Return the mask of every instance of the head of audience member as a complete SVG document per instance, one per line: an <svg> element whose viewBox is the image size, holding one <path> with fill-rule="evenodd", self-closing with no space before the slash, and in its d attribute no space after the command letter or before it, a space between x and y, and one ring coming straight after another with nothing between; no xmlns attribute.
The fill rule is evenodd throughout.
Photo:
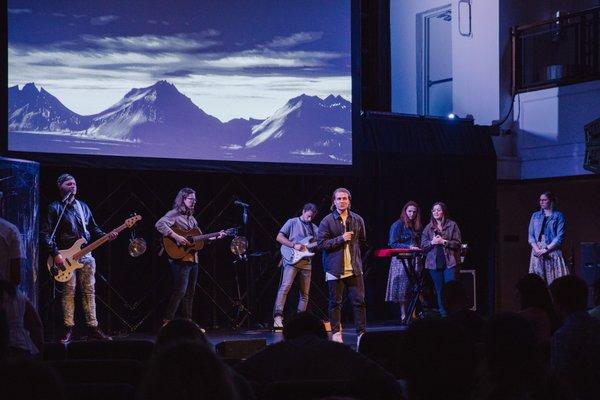
<svg viewBox="0 0 600 400"><path fill-rule="evenodd" d="M569 315L579 311L585 311L587 307L588 295L588 288L586 282L582 279L574 275L568 275L557 278L550 284L550 291L555 310L560 318L564 320Z"/></svg>
<svg viewBox="0 0 600 400"><path fill-rule="evenodd" d="M520 309L523 310L530 308L540 308L548 310L552 309L552 302L548 288L544 280L538 274L529 273L520 279L517 284L516 287L520 300Z"/></svg>
<svg viewBox="0 0 600 400"><path fill-rule="evenodd" d="M0 364L0 386L3 399L36 400L41 399L54 400L61 400L66 398L64 384L61 378L55 370L43 363L29 359L23 358L18 358L11 360L7 360Z"/></svg>
<svg viewBox="0 0 600 400"><path fill-rule="evenodd" d="M489 369L494 381L503 383L512 382L516 384L518 379L526 379L534 370L537 365L538 355L538 342L532 326L525 318L515 313L501 313L491 317L486 326L484 335L485 351Z"/></svg>
<svg viewBox="0 0 600 400"><path fill-rule="evenodd" d="M469 309L468 302L467 294L465 289L461 282L455 280L444 283L441 292L443 305L448 314L452 314L458 311Z"/></svg>
<svg viewBox="0 0 600 400"><path fill-rule="evenodd" d="M184 340L195 342L210 348L210 345L206 337L199 326L194 321L187 319L179 318L170 321L159 330L154 347L154 352L159 351L165 347L179 341Z"/></svg>
<svg viewBox="0 0 600 400"><path fill-rule="evenodd" d="M312 314L306 311L304 312L300 312L290 317L284 326L283 331L284 340L291 340L303 336L315 336L322 339L327 339L327 333L323 323L319 318Z"/></svg>
<svg viewBox="0 0 600 400"><path fill-rule="evenodd" d="M405 371L409 399L427 400L432 399L463 399L468 398L472 388L475 363L474 351L465 331L461 326L447 319L432 319L434 318L414 321L407 330L406 341L404 345L406 352L402 362L402 370Z"/></svg>
<svg viewBox="0 0 600 400"><path fill-rule="evenodd" d="M196 341L181 340L163 347L153 355L140 388L140 399L145 400L163 399L180 400L204 399L227 400L233 400L239 397L226 367L216 354L206 346Z"/></svg>

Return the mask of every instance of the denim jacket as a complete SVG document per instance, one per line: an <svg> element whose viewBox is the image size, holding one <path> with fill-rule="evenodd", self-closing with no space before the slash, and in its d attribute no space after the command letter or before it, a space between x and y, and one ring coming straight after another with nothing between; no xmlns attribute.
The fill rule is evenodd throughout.
<svg viewBox="0 0 600 400"><path fill-rule="evenodd" d="M337 277L341 276L344 271L344 242L343 235L345 228L339 213L335 210L324 217L319 226L318 231L318 247L322 250L323 263L323 267L326 272ZM354 234L350 243L350 251L353 271L354 275L362 275L362 269L361 246L366 246L366 236L364 220L357 214L348 210L348 217L346 222L351 228Z"/></svg>
<svg viewBox="0 0 600 400"><path fill-rule="evenodd" d="M561 212L554 210L551 215L549 215L543 234L545 238L545 241L549 250L559 248L562 243L564 238L565 218ZM528 231L528 241L530 245L537 243L543 223L544 213L542 210L532 213Z"/></svg>
<svg viewBox="0 0 600 400"><path fill-rule="evenodd" d="M404 225L404 223L400 220L395 221L390 228L388 244L390 248L401 248L408 249L412 245L416 246L420 246L420 232L416 232Z"/></svg>
<svg viewBox="0 0 600 400"><path fill-rule="evenodd" d="M441 245L432 245L431 242L435 235L433 226L430 222L423 231L421 242L421 248L426 256L425 264L425 268L430 269L436 269L435 250L437 246L443 246L444 254L447 268L457 267L460 262L461 234L457 224L453 221L449 219L446 219L442 229L441 235L447 242L445 246Z"/></svg>

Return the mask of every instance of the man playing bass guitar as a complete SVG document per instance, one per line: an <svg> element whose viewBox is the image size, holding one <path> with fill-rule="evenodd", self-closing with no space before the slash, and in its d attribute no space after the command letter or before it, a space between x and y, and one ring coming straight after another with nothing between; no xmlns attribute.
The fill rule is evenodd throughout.
<svg viewBox="0 0 600 400"><path fill-rule="evenodd" d="M102 229L97 225L87 204L80 200L75 199L77 192L77 184L75 178L69 174L61 174L56 181L62 201L55 201L49 205L47 218L43 222L41 230L42 243L53 259L54 266L61 267L66 262L59 250L71 247L77 240L83 238L88 244L93 237L98 238L106 235ZM91 253L87 253L78 261L84 265L80 271L74 272L70 279L64 283L62 298L63 320L65 327L65 331L61 341L65 343L71 341L73 337L76 281L79 281L82 294L83 309L88 330L87 339L111 340L111 338L99 330L96 315L95 288L95 275L96 265L95 260ZM115 239L118 234L116 230L107 234L109 240ZM63 207L65 207L63 215L53 237L53 230L58 222Z"/></svg>
<svg viewBox="0 0 600 400"><path fill-rule="evenodd" d="M184 318L192 320L192 309L196 283L198 274L198 253L193 248L180 258L168 257L173 277L173 287L163 320L163 325L173 319L182 300L182 313ZM195 231L199 233L197 221L194 217L194 210L196 202L196 192L190 188L182 188L178 193L174 201L173 208L155 223L155 227L163 236L171 240L184 249L194 245L183 232ZM213 238L218 239L226 236L225 232L221 231Z"/></svg>
<svg viewBox="0 0 600 400"><path fill-rule="evenodd" d="M274 321L273 328L280 331L283 327L283 313L287 296L296 276L299 275L300 291L299 302L297 308L298 312L306 311L308 303L311 278L311 256L315 254L309 251L316 247L317 232L318 228L312 221L317 213L317 206L312 203L307 203L303 207L300 217L291 218L281 227L276 239L282 246L282 275L274 307Z"/></svg>

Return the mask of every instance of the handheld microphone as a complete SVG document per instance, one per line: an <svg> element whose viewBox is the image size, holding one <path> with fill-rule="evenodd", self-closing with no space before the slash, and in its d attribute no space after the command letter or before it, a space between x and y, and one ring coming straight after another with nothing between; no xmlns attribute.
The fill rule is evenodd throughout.
<svg viewBox="0 0 600 400"><path fill-rule="evenodd" d="M346 232L353 231L352 221L349 219L347 219L345 225L345 230Z"/></svg>
<svg viewBox="0 0 600 400"><path fill-rule="evenodd" d="M240 206L244 207L248 207L251 206L247 203L241 202L243 201L236 200L235 202L234 200L234 204Z"/></svg>

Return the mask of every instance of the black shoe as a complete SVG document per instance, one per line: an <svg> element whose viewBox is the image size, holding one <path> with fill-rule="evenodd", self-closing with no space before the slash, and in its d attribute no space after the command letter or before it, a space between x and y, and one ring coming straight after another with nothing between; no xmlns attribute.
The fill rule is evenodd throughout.
<svg viewBox="0 0 600 400"><path fill-rule="evenodd" d="M109 336L104 333L97 327L88 327L89 331L88 333L87 340L102 340L109 341L113 338Z"/></svg>
<svg viewBox="0 0 600 400"><path fill-rule="evenodd" d="M74 339L74 328L72 327L65 327L65 332L63 336L60 341L61 343L65 344L70 342L70 341Z"/></svg>

